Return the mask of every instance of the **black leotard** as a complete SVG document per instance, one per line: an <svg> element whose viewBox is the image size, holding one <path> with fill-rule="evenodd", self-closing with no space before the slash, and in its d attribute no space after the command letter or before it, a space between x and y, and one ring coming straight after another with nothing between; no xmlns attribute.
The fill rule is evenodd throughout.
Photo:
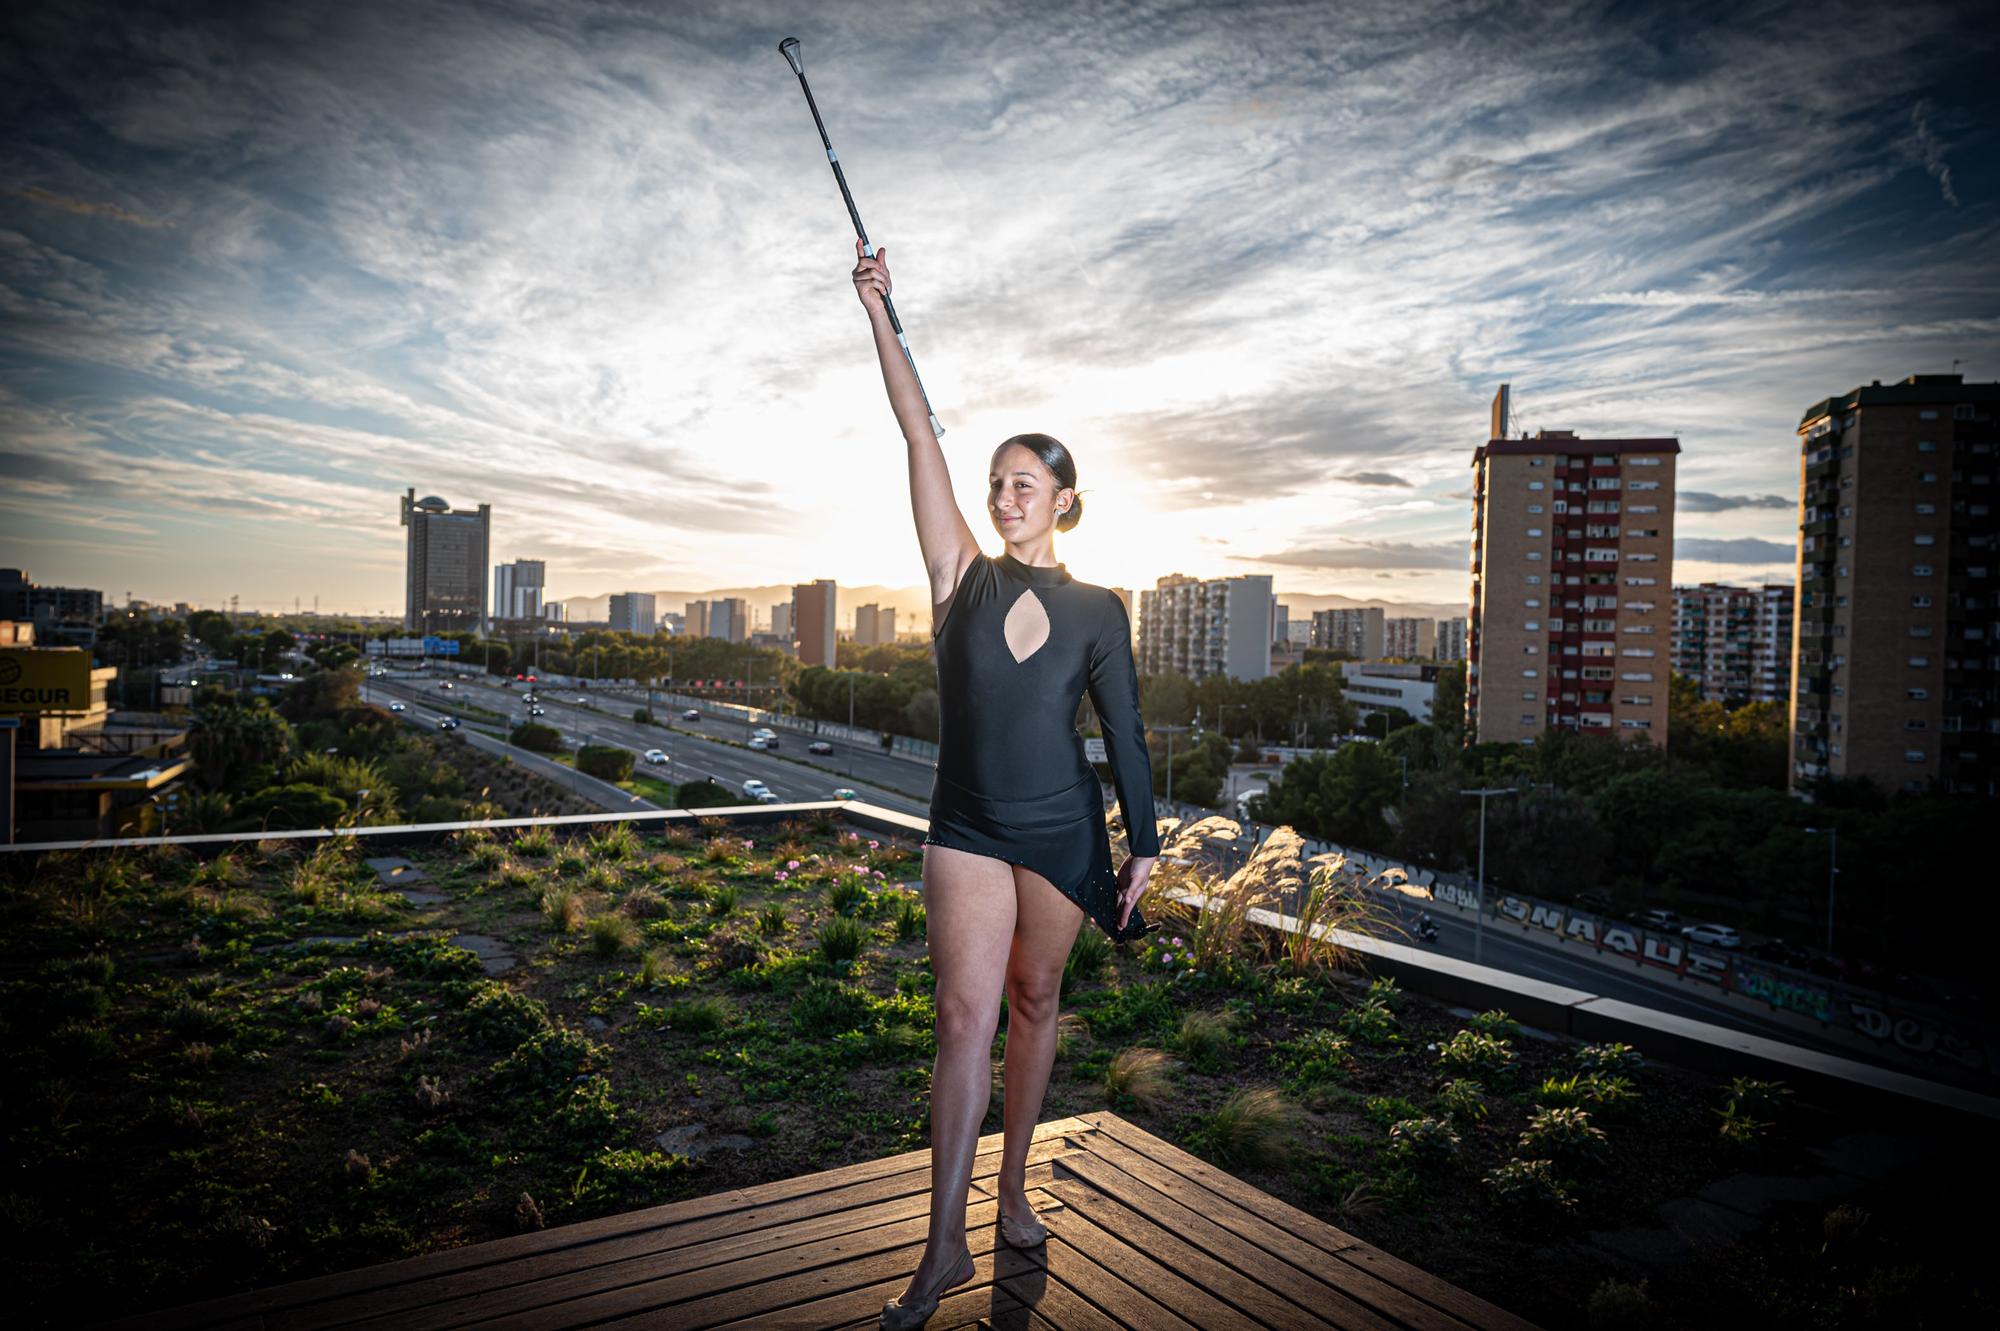
<svg viewBox="0 0 2000 1331"><path fill-rule="evenodd" d="M1118 929L1117 891L1100 785L1075 724L1079 701L1087 688L1097 711L1132 854L1152 856L1159 852L1149 755L1144 740L1127 611L1122 600L1107 588L1073 580L1064 566L1029 566L1005 552L995 558L979 552L968 565L934 635L939 674L940 746L926 841L1029 866L1070 897L1115 941L1137 938L1153 928L1135 907L1123 932ZM1016 662L1003 631L1008 614L1025 595L1037 600L1050 621L1046 642Z"/></svg>

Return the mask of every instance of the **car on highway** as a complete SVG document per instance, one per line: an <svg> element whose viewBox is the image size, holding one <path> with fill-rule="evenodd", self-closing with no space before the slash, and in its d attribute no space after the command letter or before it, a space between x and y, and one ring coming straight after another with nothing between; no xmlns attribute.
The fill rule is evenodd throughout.
<svg viewBox="0 0 2000 1331"><path fill-rule="evenodd" d="M454 684L450 681L439 681L438 686L440 690L450 690L454 689Z"/></svg>
<svg viewBox="0 0 2000 1331"><path fill-rule="evenodd" d="M815 754L829 754L833 753L833 747L829 741L817 740L808 744L808 752Z"/></svg>
<svg viewBox="0 0 2000 1331"><path fill-rule="evenodd" d="M664 751L655 748L644 751L643 760L649 764L659 766L669 765L670 758Z"/></svg>
<svg viewBox="0 0 2000 1331"><path fill-rule="evenodd" d="M1654 908L1644 912L1640 922L1648 927L1662 929L1679 929L1683 922L1676 912L1670 910Z"/></svg>
<svg viewBox="0 0 2000 1331"><path fill-rule="evenodd" d="M781 797L769 790L765 790L756 797L758 802L763 803L777 803L782 802Z"/></svg>
<svg viewBox="0 0 2000 1331"><path fill-rule="evenodd" d="M742 782L742 793L754 797L767 791L769 787L760 779L752 778Z"/></svg>
<svg viewBox="0 0 2000 1331"><path fill-rule="evenodd" d="M540 701L539 695L531 689L523 695L523 702L530 704L534 704Z"/></svg>
<svg viewBox="0 0 2000 1331"><path fill-rule="evenodd" d="M1738 948L1741 944L1741 937L1734 928L1720 923L1706 922L1686 926L1681 930L1682 936L1692 942L1728 949Z"/></svg>
<svg viewBox="0 0 2000 1331"><path fill-rule="evenodd" d="M853 788L841 787L833 790L831 794L831 798L846 800L857 799L857 793Z"/></svg>
<svg viewBox="0 0 2000 1331"><path fill-rule="evenodd" d="M687 708L682 714L682 719L687 720L697 720L701 719L701 714L698 708Z"/></svg>
<svg viewBox="0 0 2000 1331"><path fill-rule="evenodd" d="M439 729L442 731L455 730L460 728L460 721L457 717L446 716L439 719Z"/></svg>
<svg viewBox="0 0 2000 1331"><path fill-rule="evenodd" d="M539 706L531 706L528 710L529 717L541 717L546 715L546 708Z"/></svg>
<svg viewBox="0 0 2000 1331"><path fill-rule="evenodd" d="M400 701L391 701L388 705L388 709L393 713L399 713L406 710L405 704Z"/></svg>
<svg viewBox="0 0 2000 1331"><path fill-rule="evenodd" d="M748 747L759 750L766 750L776 748L777 744L775 738L759 735L749 738Z"/></svg>

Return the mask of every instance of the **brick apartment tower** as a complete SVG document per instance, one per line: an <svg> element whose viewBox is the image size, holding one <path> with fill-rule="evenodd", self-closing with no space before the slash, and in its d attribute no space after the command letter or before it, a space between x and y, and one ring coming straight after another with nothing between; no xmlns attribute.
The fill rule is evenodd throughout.
<svg viewBox="0 0 2000 1331"><path fill-rule="evenodd" d="M1996 408L2000 406L2000 383L1966 384L1958 374L1913 375L1887 388L1878 381L1810 406L1800 423L1800 518L1791 710L1793 788L1820 777L1870 777L1883 789L1991 795L2000 792L1994 761L2000 723L2000 605L2000 548L1996 548Z"/></svg>
<svg viewBox="0 0 2000 1331"><path fill-rule="evenodd" d="M1666 744L1671 650L1673 526L1678 439L1580 439L1567 430L1541 430L1532 438L1506 439L1508 390L1503 384L1494 401L1490 439L1474 452L1474 508L1467 652L1467 721L1478 742L1529 742L1551 727L1590 731Z"/></svg>
<svg viewBox="0 0 2000 1331"><path fill-rule="evenodd" d="M1673 671L1696 683L1702 699L1734 706L1755 702L1785 703L1789 698L1795 588L1787 585L1735 586L1713 582L1674 588Z"/></svg>

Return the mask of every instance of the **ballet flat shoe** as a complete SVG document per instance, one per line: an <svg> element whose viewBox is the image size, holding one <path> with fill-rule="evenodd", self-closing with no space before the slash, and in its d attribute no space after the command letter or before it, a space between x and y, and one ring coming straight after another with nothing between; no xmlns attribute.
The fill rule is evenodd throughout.
<svg viewBox="0 0 2000 1331"><path fill-rule="evenodd" d="M969 1251L957 1270L928 1294L915 1302L907 1303L897 1300L885 1303L880 1322L881 1331L914 1331L924 1325L935 1312L942 1292L970 1280L976 1271Z"/></svg>
<svg viewBox="0 0 2000 1331"><path fill-rule="evenodd" d="M1038 1219L1024 1226L1002 1211L999 1222L1002 1238L1012 1246L1019 1248L1031 1248L1045 1243L1048 1231Z"/></svg>

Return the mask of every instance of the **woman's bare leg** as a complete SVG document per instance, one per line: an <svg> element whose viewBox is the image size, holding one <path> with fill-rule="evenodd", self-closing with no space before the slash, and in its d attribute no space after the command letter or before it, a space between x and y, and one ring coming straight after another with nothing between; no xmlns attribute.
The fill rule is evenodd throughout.
<svg viewBox="0 0 2000 1331"><path fill-rule="evenodd" d="M979 1132L992 1095L991 1051L1006 971L1007 945L1015 927L1016 895L1010 863L934 844L924 846L923 890L930 956L936 984L936 1028L938 1048L931 1086L931 1208L926 1250L904 1296L921 1296L958 1266L967 1249L965 1221L970 1176Z"/></svg>
<svg viewBox="0 0 2000 1331"><path fill-rule="evenodd" d="M1025 1225L1035 1215L1025 1196L1025 1164L1034 1129L1039 1120L1055 1054L1057 1013L1062 971L1086 914L1042 875L1021 865L1012 867L1015 888L1016 918L1004 984L1009 1010L1004 1068L1003 1151L997 1179L1001 1210Z"/></svg>

